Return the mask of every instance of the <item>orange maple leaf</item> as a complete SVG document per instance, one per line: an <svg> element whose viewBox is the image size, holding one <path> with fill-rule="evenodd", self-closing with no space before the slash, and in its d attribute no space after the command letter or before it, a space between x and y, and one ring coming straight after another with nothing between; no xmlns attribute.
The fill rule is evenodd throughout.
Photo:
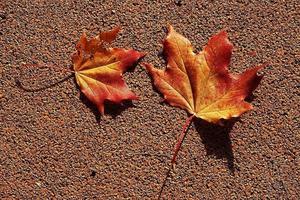
<svg viewBox="0 0 300 200"><path fill-rule="evenodd" d="M94 103L102 114L104 113L104 101L108 100L115 103L119 103L123 100L134 100L138 98L128 87L122 77L122 73L126 71L146 54L130 49L129 50L118 48L106 48L104 45L113 41L116 37L120 29L118 27L110 31L101 33L97 36L89 40L87 38L86 34L83 33L76 47L77 51L72 55L73 66L75 73L76 81L82 91L90 101Z"/></svg>
<svg viewBox="0 0 300 200"><path fill-rule="evenodd" d="M226 31L222 31L212 37L201 53L195 54L189 40L174 30L172 26L169 26L168 34L164 42L164 52L167 58L167 66L165 70L160 70L155 68L150 64L144 64L147 70L151 75L154 80L154 84L163 95L167 102L173 106L177 106L186 110L191 114L186 123L175 147L172 163L175 163L176 157L185 136L187 128L194 117L200 118L209 122L216 123L221 119L228 119L232 117L237 117L248 110L252 109L252 105L244 100L258 85L262 77L255 73L264 66L258 66L247 70L243 73L239 75L233 75L228 72L228 64L229 66L233 46L228 40Z"/></svg>

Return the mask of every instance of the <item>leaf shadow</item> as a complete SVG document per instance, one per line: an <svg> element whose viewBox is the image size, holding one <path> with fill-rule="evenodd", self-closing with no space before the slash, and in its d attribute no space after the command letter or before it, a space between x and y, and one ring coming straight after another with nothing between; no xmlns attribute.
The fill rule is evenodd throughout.
<svg viewBox="0 0 300 200"><path fill-rule="evenodd" d="M234 174L236 168L234 164L234 156L232 148L232 144L230 138L230 133L235 123L241 118L234 118L227 120L221 121L222 125L218 125L212 124L201 119L194 118L193 122L196 129L199 134L201 141L204 145L208 156L214 155L218 159L222 159L226 158L227 162L227 166L231 174L235 175ZM161 187L158 194L158 199L162 199L162 195L165 187L166 187L168 180L171 176L172 172L171 166L166 173L165 178Z"/></svg>
<svg viewBox="0 0 300 200"><path fill-rule="evenodd" d="M193 121L196 129L199 134L201 140L204 145L206 150L207 156L213 156L218 159L227 159L227 166L230 172L230 173L234 175L235 171L240 169L235 165L234 160L235 160L234 155L232 148L232 143L230 137L230 133L232 129L236 122L241 121L241 117L235 117L237 118L232 118L228 120L221 120L220 125L216 124L209 123L203 120L197 118ZM251 103L257 96L252 93L244 99L246 101Z"/></svg>
<svg viewBox="0 0 300 200"><path fill-rule="evenodd" d="M250 102L252 102L257 96L252 93L253 94L248 95L245 99L245 101Z"/></svg>
<svg viewBox="0 0 300 200"><path fill-rule="evenodd" d="M232 148L232 143L230 137L230 133L234 125L239 119L240 118L233 118L230 120L222 121L223 125L218 125L212 124L200 119L195 119L194 124L196 129L199 134L201 140L204 145L206 150L207 156L213 156L218 159L224 159L224 157L227 161L227 166L231 174L235 174L234 173L236 169L234 162L234 154Z"/></svg>
<svg viewBox="0 0 300 200"><path fill-rule="evenodd" d="M135 107L131 100L125 100L121 102L123 103L117 104L109 101L105 101L104 104L105 110L105 114L107 114L115 118L128 108L133 107ZM82 93L80 93L80 99L90 110L94 115L97 122L99 123L101 120L101 114L95 105Z"/></svg>
<svg viewBox="0 0 300 200"><path fill-rule="evenodd" d="M234 160L235 160L234 155L232 148L232 143L230 137L230 133L232 129L236 122L241 121L241 117L235 117L237 118L232 118L228 120L221 120L219 125L210 123L198 118L194 118L193 122L196 129L199 134L200 138L199 138L204 145L208 156L213 156L219 159L227 159L227 166L231 174L234 175L236 170L241 170L235 165ZM165 178L158 194L158 199L161 199L164 189L167 185L168 178L172 177L171 176L171 169L170 167L166 173ZM253 93L244 100L251 103L256 97Z"/></svg>

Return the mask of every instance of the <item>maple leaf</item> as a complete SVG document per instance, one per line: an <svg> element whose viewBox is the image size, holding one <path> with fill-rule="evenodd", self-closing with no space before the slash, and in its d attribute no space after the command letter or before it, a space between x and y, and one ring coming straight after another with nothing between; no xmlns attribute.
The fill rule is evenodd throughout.
<svg viewBox="0 0 300 200"><path fill-rule="evenodd" d="M258 66L247 70L243 73L239 75L230 74L228 70L228 66L230 62L233 46L229 41L226 32L222 31L213 36L208 43L200 53L196 54L193 51L192 45L189 40L174 30L172 26L169 25L168 34L163 43L164 47L164 52L167 59L167 66L165 70L156 69L153 65L145 63L144 65L154 80L154 84L163 95L165 99L170 105L179 107L188 111L191 115L187 120L182 132L174 148L174 153L172 163L175 163L176 157L185 136L188 127L194 117L200 118L212 123L218 123L220 119L229 119L232 117L237 117L248 110L252 109L252 105L244 100L258 85L262 77L255 73L264 66Z"/></svg>
<svg viewBox="0 0 300 200"><path fill-rule="evenodd" d="M122 73L126 71L146 54L130 49L128 50L120 48L106 48L105 44L112 42L116 37L120 29L119 26L110 31L101 33L97 36L89 40L87 38L86 34L83 33L76 47L77 51L73 54L72 58L76 81L81 90L90 101L94 103L102 114L104 113L104 101L108 100L115 103L120 103L124 100L134 100L138 98L128 87L122 77Z"/></svg>

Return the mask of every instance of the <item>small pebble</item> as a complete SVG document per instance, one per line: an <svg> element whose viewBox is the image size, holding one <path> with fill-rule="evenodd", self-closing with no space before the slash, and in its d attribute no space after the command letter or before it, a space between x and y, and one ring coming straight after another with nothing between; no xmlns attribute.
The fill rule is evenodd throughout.
<svg viewBox="0 0 300 200"><path fill-rule="evenodd" d="M181 6L182 4L182 0L174 0L174 1L177 6Z"/></svg>

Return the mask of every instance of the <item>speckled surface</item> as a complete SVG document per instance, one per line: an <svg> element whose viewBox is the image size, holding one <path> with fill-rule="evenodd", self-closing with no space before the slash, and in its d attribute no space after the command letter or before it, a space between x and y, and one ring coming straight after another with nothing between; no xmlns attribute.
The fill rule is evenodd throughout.
<svg viewBox="0 0 300 200"><path fill-rule="evenodd" d="M245 114L235 122L226 123L225 127L212 126L200 121L195 121L190 128L179 155L176 169L167 179L161 199L298 199L300 188L300 146L299 121L300 25L299 14L300 6L298 0L220 1L124 1L90 1L2 0L0 4L0 64L1 74L0 85L1 89L0 110L0 195L2 199L156 199L166 177L174 143L187 116L186 112L163 103L161 96L152 88L151 79L139 64L134 71L125 74L125 78L130 88L140 96L140 100L122 107L110 106L105 116L101 117L95 108L82 96L73 78L52 87L38 92L26 92L16 85L16 79L20 79L20 73L17 68L23 63L33 64L37 61L54 64L68 69L71 65L70 56L75 49L75 44L85 29L90 37L102 30L107 30L117 25L122 25L123 31L113 45L149 52L143 61L150 62L161 68L165 63L161 56L162 47L160 43L164 37L167 23L172 24L176 30L190 39L198 52L211 35L224 28L228 30L230 39L235 47L231 65L232 72L240 72L248 67L268 61L270 65L262 71L265 77L251 99L255 109ZM50 85L62 79L68 75L55 68L25 70L22 80L24 85L33 88Z"/></svg>

